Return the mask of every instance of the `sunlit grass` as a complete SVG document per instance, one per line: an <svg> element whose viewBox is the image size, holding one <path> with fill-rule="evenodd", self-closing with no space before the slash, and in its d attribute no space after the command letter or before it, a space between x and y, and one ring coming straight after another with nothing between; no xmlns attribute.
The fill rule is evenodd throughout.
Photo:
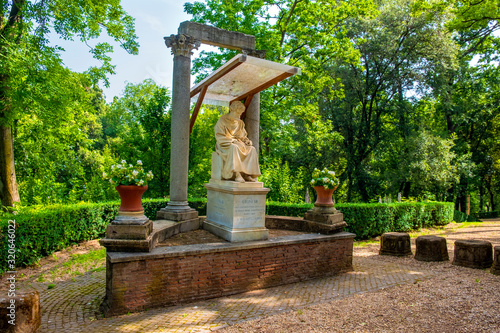
<svg viewBox="0 0 500 333"><path fill-rule="evenodd" d="M87 272L93 273L105 270L106 248L95 250L91 250L86 253L76 254L72 254L68 260L55 267L45 274L42 274L38 279L39 282L43 282L47 281L52 282L58 280L69 278L73 281L75 276L79 276L84 274Z"/></svg>

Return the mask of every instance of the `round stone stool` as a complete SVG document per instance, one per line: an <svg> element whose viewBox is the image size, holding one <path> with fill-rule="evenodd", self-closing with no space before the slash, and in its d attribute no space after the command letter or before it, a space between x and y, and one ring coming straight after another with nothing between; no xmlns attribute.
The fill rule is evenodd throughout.
<svg viewBox="0 0 500 333"><path fill-rule="evenodd" d="M473 268L480 268L478 269L489 268L492 264L493 260L492 255L492 245L489 241L473 240L458 240L455 242L454 253L454 257L453 264L455 265Z"/></svg>
<svg viewBox="0 0 500 333"><path fill-rule="evenodd" d="M421 261L445 261L449 260L449 258L446 241L445 237L440 237L432 235L426 235L417 237L416 242L416 248L415 259Z"/></svg>
<svg viewBox="0 0 500 333"><path fill-rule="evenodd" d="M500 275L500 246L495 246L494 249L494 258L493 265L490 271L491 273L496 275Z"/></svg>
<svg viewBox="0 0 500 333"><path fill-rule="evenodd" d="M410 237L408 233L392 232L384 233L381 237L379 254L381 255L404 256L412 254L411 250L410 241Z"/></svg>

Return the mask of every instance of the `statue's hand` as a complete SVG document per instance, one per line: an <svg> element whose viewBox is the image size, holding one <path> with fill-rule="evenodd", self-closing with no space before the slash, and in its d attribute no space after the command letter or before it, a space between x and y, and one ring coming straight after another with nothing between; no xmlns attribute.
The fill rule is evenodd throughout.
<svg viewBox="0 0 500 333"><path fill-rule="evenodd" d="M252 141L248 139L245 143L247 144L245 145L253 146L253 145Z"/></svg>

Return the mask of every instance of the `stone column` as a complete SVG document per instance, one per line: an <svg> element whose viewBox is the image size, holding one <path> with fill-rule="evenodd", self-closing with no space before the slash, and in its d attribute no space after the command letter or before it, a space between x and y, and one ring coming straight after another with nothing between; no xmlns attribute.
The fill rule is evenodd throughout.
<svg viewBox="0 0 500 333"><path fill-rule="evenodd" d="M189 147L190 103L190 95L191 57L193 49L197 49L200 45L200 41L190 36L179 34L164 38L166 46L170 48L174 57L173 74L172 97L171 135L170 174L170 200L166 207L157 213L157 217L170 220L181 221L197 217L197 212L188 206L187 198L188 194L187 188L188 182Z"/></svg>
<svg viewBox="0 0 500 333"><path fill-rule="evenodd" d="M247 133L248 138L253 142L253 145L259 155L260 124L260 93L256 93L253 97L251 102L246 111L244 122Z"/></svg>
<svg viewBox="0 0 500 333"><path fill-rule="evenodd" d="M253 97L251 102L246 111L244 122L248 137L252 141L255 148L258 154L260 155L259 151L260 129L260 93L256 93ZM265 59L266 54L266 50L243 49L241 53L251 56L263 59Z"/></svg>

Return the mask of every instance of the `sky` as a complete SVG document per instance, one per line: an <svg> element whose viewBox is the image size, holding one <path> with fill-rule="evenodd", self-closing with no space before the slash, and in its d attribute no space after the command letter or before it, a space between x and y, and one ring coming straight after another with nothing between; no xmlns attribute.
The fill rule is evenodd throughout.
<svg viewBox="0 0 500 333"><path fill-rule="evenodd" d="M107 102L111 102L114 96L120 96L127 82L132 83L139 83L148 78L153 79L157 84L171 88L172 83L173 57L170 49L166 47L163 38L172 34L176 34L180 23L192 17L183 11L184 0L149 0L145 1L129 0L122 0L121 4L126 12L135 19L136 32L140 46L138 55L129 54L109 38L101 38L97 41L107 41L114 47L114 51L111 55L113 65L116 65L116 74L109 76L110 87L106 88L101 84L103 90L106 97ZM92 58L88 46L78 41L70 42L54 37L52 42L66 49L62 54L63 61L67 67L74 71L83 72L91 66L98 66L99 62ZM194 51L193 59L200 52Z"/></svg>

